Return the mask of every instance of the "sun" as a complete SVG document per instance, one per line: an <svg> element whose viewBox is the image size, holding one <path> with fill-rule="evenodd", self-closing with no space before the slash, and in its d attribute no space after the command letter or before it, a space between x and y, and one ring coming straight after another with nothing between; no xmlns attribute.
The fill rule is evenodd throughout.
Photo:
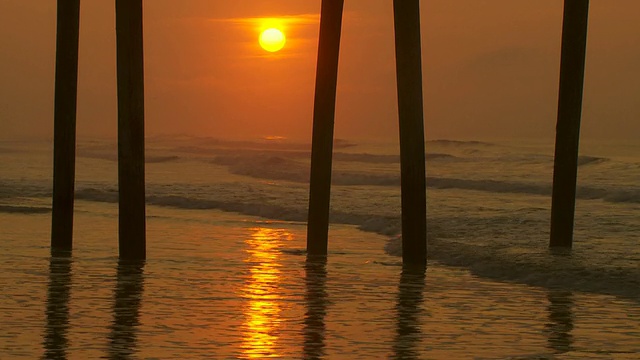
<svg viewBox="0 0 640 360"><path fill-rule="evenodd" d="M283 48L286 42L286 38L283 32L276 28L269 28L263 31L262 31L259 37L259 43L261 47L265 50L269 52L277 52Z"/></svg>

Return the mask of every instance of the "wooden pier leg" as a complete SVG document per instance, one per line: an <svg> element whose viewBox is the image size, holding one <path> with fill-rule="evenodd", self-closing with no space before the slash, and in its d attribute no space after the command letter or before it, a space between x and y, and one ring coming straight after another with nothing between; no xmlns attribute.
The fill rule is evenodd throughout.
<svg viewBox="0 0 640 360"><path fill-rule="evenodd" d="M310 256L318 255L323 256L327 255L332 157L338 64L344 0L322 0L316 79L313 126L309 206L307 236L307 251Z"/></svg>
<svg viewBox="0 0 640 360"><path fill-rule="evenodd" d="M550 240L550 247L572 247L578 159L579 138L585 65L589 0L565 0L562 35L561 62L559 88L558 115L557 121L552 200Z"/></svg>
<svg viewBox="0 0 640 360"><path fill-rule="evenodd" d="M400 140L401 172L402 237L403 257L403 263L426 265L426 181L425 158L421 57L420 15L419 6L419 0L394 0L394 13L396 56Z"/></svg>
<svg viewBox="0 0 640 360"><path fill-rule="evenodd" d="M144 72L143 49L143 11L142 0L116 0L117 71L118 113L118 170L119 192L119 253L121 259L146 259L145 192L144 147Z"/></svg>
<svg viewBox="0 0 640 360"><path fill-rule="evenodd" d="M79 36L80 4L79 0L58 0L57 5L56 65L55 70L54 130L54 156L51 245L52 249L65 250L72 250L74 195L76 132L76 116L77 94Z"/></svg>

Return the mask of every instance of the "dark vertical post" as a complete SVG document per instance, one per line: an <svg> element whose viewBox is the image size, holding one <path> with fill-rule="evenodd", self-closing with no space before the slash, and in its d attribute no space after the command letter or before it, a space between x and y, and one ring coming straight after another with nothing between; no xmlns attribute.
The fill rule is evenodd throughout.
<svg viewBox="0 0 640 360"><path fill-rule="evenodd" d="M143 50L143 13L142 0L116 0L116 15L118 99L118 170L119 192L119 249L120 257L126 259L142 259L146 258L144 156L144 73Z"/></svg>
<svg viewBox="0 0 640 360"><path fill-rule="evenodd" d="M307 236L307 249L308 255L327 255L330 194L333 141L338 65L342 19L344 0L322 0L316 80L314 107L310 183L310 191Z"/></svg>
<svg viewBox="0 0 640 360"><path fill-rule="evenodd" d="M72 249L75 168L76 120L79 34L80 6L79 0L58 0L57 7L56 62L55 75L54 128L54 156L51 247L55 249L70 250Z"/></svg>
<svg viewBox="0 0 640 360"><path fill-rule="evenodd" d="M426 265L426 181L425 158L421 57L420 15L419 6L419 0L394 0L394 13L398 99L401 166L402 241L403 251L403 263Z"/></svg>
<svg viewBox="0 0 640 360"><path fill-rule="evenodd" d="M555 152L552 200L550 240L550 247L572 247L575 206L579 140L586 52L587 31L589 0L565 0L564 7L561 53L558 111Z"/></svg>

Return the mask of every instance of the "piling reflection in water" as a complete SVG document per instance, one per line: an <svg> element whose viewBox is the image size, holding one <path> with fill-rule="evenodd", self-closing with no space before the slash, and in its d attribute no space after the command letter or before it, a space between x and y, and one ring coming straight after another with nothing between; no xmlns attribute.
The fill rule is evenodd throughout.
<svg viewBox="0 0 640 360"><path fill-rule="evenodd" d="M128 359L133 357L136 352L136 335L139 324L139 316L143 292L144 280L144 261L132 260L121 260L118 262L116 287L114 293L113 320L110 329L108 355L110 359Z"/></svg>
<svg viewBox="0 0 640 360"><path fill-rule="evenodd" d="M419 315L421 312L420 308L424 300L423 296L423 292L425 288L426 268L419 266L404 266L401 275L399 285L397 305L396 304L397 322L396 335L394 341L393 348L394 358L399 359L416 359L420 358L417 346L422 335L421 332Z"/></svg>
<svg viewBox="0 0 640 360"><path fill-rule="evenodd" d="M69 301L71 285L71 274L72 260L70 251L57 251L53 250L50 258L49 275L46 309L46 326L43 338L43 344L44 350L43 359L66 359L67 355L66 351L68 344L67 333L69 329Z"/></svg>
<svg viewBox="0 0 640 360"><path fill-rule="evenodd" d="M250 238L246 240L248 258L244 261L249 264L250 275L240 295L249 301L243 311L244 315L242 349L245 356L249 358L279 357L278 348L281 306L279 301L282 297L279 287L281 280L280 268L281 264L279 260L281 247L283 242L292 238L292 234L282 229L256 228Z"/></svg>
<svg viewBox="0 0 640 360"><path fill-rule="evenodd" d="M555 289L550 289L547 295L549 301L548 310L548 322L545 326L548 333L548 347L558 353L565 353L573 350L573 337L571 333L574 327L573 318L574 318L573 311L573 295L570 291Z"/></svg>
<svg viewBox="0 0 640 360"><path fill-rule="evenodd" d="M304 323L304 343L303 347L304 353L306 359L319 359L323 357L325 353L325 320L327 304L326 277L327 279L326 261L326 257L320 256L318 257L308 257L305 266L305 303L306 309Z"/></svg>

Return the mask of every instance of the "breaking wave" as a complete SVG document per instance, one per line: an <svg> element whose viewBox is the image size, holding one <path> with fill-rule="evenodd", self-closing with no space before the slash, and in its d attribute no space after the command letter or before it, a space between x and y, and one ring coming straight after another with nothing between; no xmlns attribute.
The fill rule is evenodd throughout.
<svg viewBox="0 0 640 360"><path fill-rule="evenodd" d="M431 140L427 141L427 144L431 144L447 146L458 146L456 147L465 146L495 146L496 144L488 142L480 141L463 141L459 140L439 139Z"/></svg>
<svg viewBox="0 0 640 360"><path fill-rule="evenodd" d="M304 222L307 218L307 212L306 203L288 205L270 204L261 201L216 199L173 195L152 194L145 197L148 205L162 206L193 210L218 210L241 213L241 214L279 220ZM362 230L389 235L397 234L400 230L399 219L395 217L373 216L368 213L360 213L336 211L331 211L330 222L335 223L361 226ZM118 192L112 189L104 189L87 188L76 191L76 198L80 200L113 203L118 203Z"/></svg>
<svg viewBox="0 0 640 360"><path fill-rule="evenodd" d="M582 166L592 164L597 164L605 162L609 160L608 158L599 157L591 156L579 156L578 159L578 166Z"/></svg>
<svg viewBox="0 0 640 360"><path fill-rule="evenodd" d="M474 244L472 239L456 236L441 230L441 227L454 227L469 223L468 219L449 219L431 218L428 233L429 242L428 249L429 258L446 265L468 268L473 273L480 276L547 287L561 287L578 291L586 291L617 295L636 299L640 298L640 270L632 267L621 268L595 265L591 262L583 261L577 255L567 256L555 256L538 249L528 249L520 254L506 253L504 243L493 246ZM258 197L251 195L240 197L235 196L214 199L215 193L193 193L192 188L167 188L149 186L146 200L149 205L172 207L182 209L202 210L213 209L285 221L304 222L307 216L306 202L295 202L271 204ZM401 222L399 214L394 216L373 215L369 213L352 211L332 211L330 217L331 223L354 225L364 231L379 233L391 237L384 248L389 255L400 256L400 242ZM92 187L82 187L76 191L76 198L80 200L113 203L118 202L118 191L113 187L102 188ZM28 213L46 213L50 209L42 207L14 206L0 206L1 212ZM487 219L483 220L488 228L501 229L511 225L513 218L507 217L501 218L497 217L489 223ZM234 188L233 194L241 193L240 188ZM39 193L46 193L46 189L41 189ZM176 193L184 193L190 195L176 195Z"/></svg>
<svg viewBox="0 0 640 360"><path fill-rule="evenodd" d="M257 150L215 149L210 149L199 153L202 155L210 155L214 156L214 163L229 165L235 164L240 167L242 163L254 164L257 159L262 159L274 157L285 158L288 160L301 159L307 161L311 156L311 151L305 151ZM400 164L400 156L398 155L359 153L334 152L332 156L334 161L345 162L356 162L376 164ZM453 155L444 153L426 153L424 157L428 160L454 160L459 158Z"/></svg>
<svg viewBox="0 0 640 360"><path fill-rule="evenodd" d="M79 158L80 157L105 160L114 162L118 162L118 158L117 154L112 153L108 152L97 152L85 151L81 150L78 154ZM181 158L179 156L171 155L165 155L167 156L159 155L153 155L145 154L145 163L162 163L179 160Z"/></svg>
<svg viewBox="0 0 640 360"><path fill-rule="evenodd" d="M457 189L481 191L497 193L509 193L550 196L552 191L552 185L550 184L515 182L492 180L480 180L448 178L427 177L427 186L440 189ZM592 200L598 199L613 203L640 203L640 188L620 188L608 189L589 186L578 186L576 195L577 199Z"/></svg>
<svg viewBox="0 0 640 360"><path fill-rule="evenodd" d="M349 162L378 163L400 163L400 155L386 155L363 153L344 153L338 152L333 154L333 159L337 161ZM442 153L425 153L425 160L452 160L459 159L458 157L450 154Z"/></svg>
<svg viewBox="0 0 640 360"><path fill-rule="evenodd" d="M22 206L4 205L0 205L0 213L9 213L32 214L39 214L48 213L52 210L47 207L40 207Z"/></svg>
<svg viewBox="0 0 640 360"><path fill-rule="evenodd" d="M161 163L173 161L177 161L181 158L177 156L145 156L145 162L148 163Z"/></svg>
<svg viewBox="0 0 640 360"><path fill-rule="evenodd" d="M309 181L310 174L308 165L291 159L277 156L260 156L251 158L228 156L220 156L212 161L217 164L228 166L230 172L239 175L268 180L288 181L301 183L305 183ZM534 183L484 179L467 179L427 176L426 183L428 188L443 189L457 189L499 193L506 193L550 196L552 191L552 183ZM399 186L400 182L399 174L375 174L370 172L334 171L332 175L332 181L333 185L351 186L358 185L381 186ZM613 203L640 203L640 188L618 188L608 189L589 186L577 186L577 199L593 200L598 199Z"/></svg>
<svg viewBox="0 0 640 360"><path fill-rule="evenodd" d="M621 261L637 261L637 254L615 254L616 248L604 256L591 248L586 256L576 251L572 254L549 254L545 246L531 243L548 237L548 209L526 209L520 213L511 212L510 208L468 214L457 210L466 204L453 204L458 199L444 205L448 209L430 213L428 221L428 258L447 265L464 267L480 276L541 286L598 292L640 298L640 272L635 263L626 264ZM309 144L251 143L217 142L213 140L194 142L188 140L183 147L166 146L147 155L147 162L167 163L163 170L175 172L184 169L171 163L184 160L197 162L197 166L214 168L209 163L226 167L232 173L258 179L275 180L284 182L266 185L264 181L245 181L232 176L227 183L217 179L209 183L162 183L148 182L146 201L149 205L197 210L220 210L277 220L303 222L307 220L308 188L302 184L309 183ZM451 175L426 177L428 189L447 189L479 191L489 194L503 193L551 196L551 183L545 178L528 176L530 170L548 169L554 157L546 153L534 154L512 151L495 144L475 141L436 140L429 144L439 146L439 153L428 153L427 158L443 168L434 173ZM352 224L362 230L390 236L385 248L388 254L400 256L400 215L395 203L400 182L398 167L399 156L351 152L355 148L334 153L335 162L350 162L336 167L332 176L334 184L344 186L334 188L334 194L344 195L330 214L331 224ZM580 156L579 164L594 172L613 170L609 177L580 185L577 190L578 198L620 203L640 204L640 188L633 181L634 172L628 173L619 166L639 166L595 156ZM4 213L38 214L50 212L43 198L51 196L51 181L44 176L30 178L19 168L10 180L0 181L0 211ZM104 179L78 182L76 194L78 200L106 203L118 203L118 186ZM638 229L637 224L619 225L614 218L604 216L601 226L607 226L606 232L594 233L618 235L616 225L623 229L624 242ZM115 160L115 148L96 146L80 149L83 156ZM377 189L394 200L367 200L365 190L355 186L384 186L396 189ZM518 177L498 174L499 169L506 169L515 164ZM492 171L473 173L479 168L486 165ZM626 176L619 185L616 174ZM344 143L336 148L346 148L355 144ZM633 215L622 213L620 222ZM363 201L350 201L363 194ZM474 157L470 151L477 151L482 156ZM442 191L438 194L445 198L450 194ZM478 196L474 201L481 201L487 196ZM587 260L581 256L597 257ZM356 163L375 164L368 166ZM608 239L593 239L603 242Z"/></svg>
<svg viewBox="0 0 640 360"><path fill-rule="evenodd" d="M518 254L509 253L500 248L474 245L467 242L461 242L430 236L428 242L428 258L444 265L467 268L472 273L478 276L505 281L512 281L529 285L550 288L561 288L565 290L593 292L620 296L640 301L640 269L631 267L621 268L602 264L593 266L592 261L586 261L579 255L573 254L569 251L559 251L553 252L541 247L526 250ZM401 236L389 238L384 250L391 256L402 256Z"/></svg>

